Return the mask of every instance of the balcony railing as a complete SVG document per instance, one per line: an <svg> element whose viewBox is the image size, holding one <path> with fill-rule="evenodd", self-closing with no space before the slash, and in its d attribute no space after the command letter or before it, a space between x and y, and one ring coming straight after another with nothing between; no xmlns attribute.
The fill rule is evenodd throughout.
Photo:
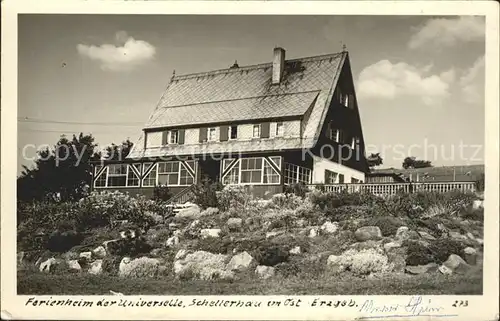
<svg viewBox="0 0 500 321"><path fill-rule="evenodd" d="M407 183L371 183L349 184L337 184L321 185L323 184L307 185L311 189L316 189L320 188L327 192L331 192L335 193L346 192L350 193L357 192L367 192L376 195L393 195L399 192L410 193L423 191L444 193L457 190L464 192L473 192L477 189L474 182L416 182Z"/></svg>

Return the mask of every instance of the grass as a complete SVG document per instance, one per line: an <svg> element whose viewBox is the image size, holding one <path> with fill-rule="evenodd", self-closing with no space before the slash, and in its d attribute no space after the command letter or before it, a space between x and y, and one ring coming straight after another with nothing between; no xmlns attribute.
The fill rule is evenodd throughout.
<svg viewBox="0 0 500 321"><path fill-rule="evenodd" d="M17 290L19 295L33 294L42 295L108 295L110 290L121 292L126 295L273 295L422 295L482 295L482 268L475 267L466 274L446 276L439 273L415 276L403 275L393 275L377 279L363 279L348 275L333 277L316 276L312 278L296 277L277 277L266 280L258 280L253 278L231 281L205 281L197 280L183 281L177 280L170 276L161 278L120 278L115 276L79 274L49 275L40 273L18 272Z"/></svg>

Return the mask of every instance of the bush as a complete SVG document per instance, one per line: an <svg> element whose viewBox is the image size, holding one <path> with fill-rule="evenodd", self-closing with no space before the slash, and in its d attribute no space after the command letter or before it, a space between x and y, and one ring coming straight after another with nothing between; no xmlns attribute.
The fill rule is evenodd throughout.
<svg viewBox="0 0 500 321"><path fill-rule="evenodd" d="M159 186L155 186L153 192L153 200L158 201L165 201L169 200L172 196L168 187L169 186L163 185L157 185Z"/></svg>
<svg viewBox="0 0 500 321"><path fill-rule="evenodd" d="M301 198L304 198L309 191L309 190L306 185L301 182L300 182L285 186L284 192L286 195L290 195L291 194Z"/></svg>
<svg viewBox="0 0 500 321"><path fill-rule="evenodd" d="M259 263L259 265L274 266L280 263L285 262L288 260L289 255L288 251L287 251L280 247L276 246L269 247L261 247L255 258Z"/></svg>
<svg viewBox="0 0 500 321"><path fill-rule="evenodd" d="M436 263L440 264L446 261L451 254L455 254L460 256L464 259L464 248L461 242L449 239L438 239L430 245L430 248L433 253Z"/></svg>
<svg viewBox="0 0 500 321"><path fill-rule="evenodd" d="M218 182L213 182L207 178L202 180L202 182L198 184L193 187L194 201L199 206L204 209L211 207L218 207L218 201L217 192L223 189L222 183Z"/></svg>
<svg viewBox="0 0 500 321"><path fill-rule="evenodd" d="M435 263L440 264L446 261L451 254L455 254L464 257L463 245L458 241L447 239L439 239L434 241L427 247L419 242L407 240L408 241L403 242L403 246L407 247L407 265L424 265L430 263Z"/></svg>
<svg viewBox="0 0 500 321"><path fill-rule="evenodd" d="M403 221L397 217L387 216L376 216L378 217L373 217L364 221L360 223L359 227L366 226L375 226L379 227L381 231L383 236L394 236L396 233L398 228L405 225Z"/></svg>
<svg viewBox="0 0 500 321"><path fill-rule="evenodd" d="M118 275L119 267L122 257L120 256L111 255L107 255L107 256L103 258L102 265L102 272L110 275Z"/></svg>
<svg viewBox="0 0 500 321"><path fill-rule="evenodd" d="M339 263L344 266L354 274L360 276L369 275L370 273L385 272L392 270L392 267L388 260L387 256L374 249L365 249L358 251L354 249L351 249L344 252L340 257Z"/></svg>
<svg viewBox="0 0 500 321"><path fill-rule="evenodd" d="M281 194L276 194L272 196L271 201L273 205L279 208L294 209L298 208L303 202L303 199L298 196L294 194L283 194L279 193Z"/></svg>
<svg viewBox="0 0 500 321"><path fill-rule="evenodd" d="M479 221L484 222L484 210L485 209L481 208L475 210L471 207L468 208L463 210L460 214L461 218L463 219L475 221Z"/></svg>
<svg viewBox="0 0 500 321"><path fill-rule="evenodd" d="M476 189L480 192L481 192L485 190L485 175L483 172L478 179L476 181Z"/></svg>
<svg viewBox="0 0 500 321"><path fill-rule="evenodd" d="M433 253L429 248L418 242L408 240L403 242L403 246L407 247L407 253L406 264L412 266L423 265L434 262L435 260Z"/></svg>
<svg viewBox="0 0 500 321"><path fill-rule="evenodd" d="M236 185L226 185L221 191L217 191L216 197L220 211L227 211L231 209L236 211L240 210L244 210L252 199L250 194L246 192L244 186Z"/></svg>

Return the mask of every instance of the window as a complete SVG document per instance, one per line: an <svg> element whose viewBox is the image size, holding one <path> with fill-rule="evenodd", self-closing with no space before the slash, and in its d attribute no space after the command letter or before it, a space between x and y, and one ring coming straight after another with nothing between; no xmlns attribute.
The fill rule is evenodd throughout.
<svg viewBox="0 0 500 321"><path fill-rule="evenodd" d="M253 125L253 138L260 138L261 131L261 127L260 124L255 124L257 125Z"/></svg>
<svg viewBox="0 0 500 321"><path fill-rule="evenodd" d="M108 166L107 186L113 187L114 186L118 187L119 186L126 186L127 174L127 165L123 164L113 164Z"/></svg>
<svg viewBox="0 0 500 321"><path fill-rule="evenodd" d="M356 148L359 143L359 139L357 137L353 137L351 141L351 149L356 149Z"/></svg>
<svg viewBox="0 0 500 321"><path fill-rule="evenodd" d="M224 176L223 183L224 184L238 184L239 182L239 164L237 164Z"/></svg>
<svg viewBox="0 0 500 321"><path fill-rule="evenodd" d="M304 184L309 184L310 182L311 174L311 170L307 168L300 166L288 163L285 163L284 176L285 181L283 182L286 184L292 184L300 182Z"/></svg>
<svg viewBox="0 0 500 321"><path fill-rule="evenodd" d="M178 142L178 131L176 130L171 130L173 131L169 131L169 138L168 140L169 144L177 144Z"/></svg>
<svg viewBox="0 0 500 321"><path fill-rule="evenodd" d="M157 168L157 164L153 164L149 163L143 165L143 174L144 174L152 167L153 167L149 173L148 174L148 175L143 178L143 186L147 187L151 187L156 185Z"/></svg>
<svg viewBox="0 0 500 321"><path fill-rule="evenodd" d="M208 141L216 141L216 129L214 126L213 128L209 128L208 131Z"/></svg>
<svg viewBox="0 0 500 321"><path fill-rule="evenodd" d="M141 165L139 164L132 164L134 165L129 165L127 171L127 186L134 187L138 187L139 185L139 177L133 169L132 166L136 168Z"/></svg>
<svg viewBox="0 0 500 321"><path fill-rule="evenodd" d="M279 156L274 156L270 157L270 160L275 164L277 168L281 168L281 157Z"/></svg>
<svg viewBox="0 0 500 321"><path fill-rule="evenodd" d="M344 183L344 175L343 174L339 174L339 183L342 184Z"/></svg>
<svg viewBox="0 0 500 321"><path fill-rule="evenodd" d="M163 163L158 163L158 184L161 185L178 185L179 183L179 162L165 162Z"/></svg>
<svg viewBox="0 0 500 321"><path fill-rule="evenodd" d="M228 135L229 139L237 139L237 131L238 127L236 126L230 126L228 129Z"/></svg>
<svg viewBox="0 0 500 321"><path fill-rule="evenodd" d="M329 170L325 170L325 184L335 184L337 181L338 173Z"/></svg>
<svg viewBox="0 0 500 321"><path fill-rule="evenodd" d="M104 169L100 175L95 179L94 184L95 187L106 187L107 177L107 169Z"/></svg>
<svg viewBox="0 0 500 321"><path fill-rule="evenodd" d="M278 184L280 181L280 177L278 172L276 172L274 168L266 161L264 163L264 170L263 183L266 184Z"/></svg>
<svg viewBox="0 0 500 321"><path fill-rule="evenodd" d="M276 125L276 136L280 137L284 135L284 123L282 122L277 122Z"/></svg>
<svg viewBox="0 0 500 321"><path fill-rule="evenodd" d="M346 95L343 95L343 99L342 103L345 107L349 107L349 100L350 98L348 94L344 94Z"/></svg>
<svg viewBox="0 0 500 321"><path fill-rule="evenodd" d="M351 178L351 183L356 184L361 182L361 181L355 178Z"/></svg>
<svg viewBox="0 0 500 321"><path fill-rule="evenodd" d="M344 140L343 139L342 131L338 129L333 128L331 129L330 130L330 139L338 143L340 143Z"/></svg>
<svg viewBox="0 0 500 321"><path fill-rule="evenodd" d="M180 179L179 184L182 185L190 185L194 183L194 178L188 171L185 167L186 166L181 166L180 173Z"/></svg>
<svg viewBox="0 0 500 321"><path fill-rule="evenodd" d="M241 183L260 183L262 180L262 158L247 158L245 159L241 159L240 163L241 171Z"/></svg>

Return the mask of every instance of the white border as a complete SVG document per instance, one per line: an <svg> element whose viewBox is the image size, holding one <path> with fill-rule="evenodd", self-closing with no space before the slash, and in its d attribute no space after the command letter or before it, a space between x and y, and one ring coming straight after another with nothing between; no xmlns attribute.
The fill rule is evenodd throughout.
<svg viewBox="0 0 500 321"><path fill-rule="evenodd" d="M498 101L499 71L498 3L494 1L294 1L217 1L213 2L203 1L117 1L25 0L7 0L2 2L2 64L1 157L1 229L1 239L3 246L1 265L1 300L2 318L10 316L15 319L97 319L101 320L122 319L263 319L271 320L284 319L334 319L341 320L352 319L358 316L347 309L267 308L226 308L222 309L206 308L183 309L121 308L31 308L24 305L26 296L16 296L16 266L15 239L16 235L15 212L16 170L17 120L17 13L138 14L319 14L372 15L376 14L393 15L486 15L486 121L485 144L487 148L485 158L487 187L485 194L486 220L485 224L484 291L483 296L458 297L469 300L469 307L461 310L460 315L452 320L498 320L498 280L499 263L498 256L499 134L498 126L499 114ZM370 298L383 303L407 303L408 296L371 296ZM457 297L449 296L425 296L448 307ZM101 297L79 296L73 298L95 300ZM340 297L336 297L361 300L361 296ZM269 298L253 296L253 300ZM303 295L302 300L315 298Z"/></svg>

